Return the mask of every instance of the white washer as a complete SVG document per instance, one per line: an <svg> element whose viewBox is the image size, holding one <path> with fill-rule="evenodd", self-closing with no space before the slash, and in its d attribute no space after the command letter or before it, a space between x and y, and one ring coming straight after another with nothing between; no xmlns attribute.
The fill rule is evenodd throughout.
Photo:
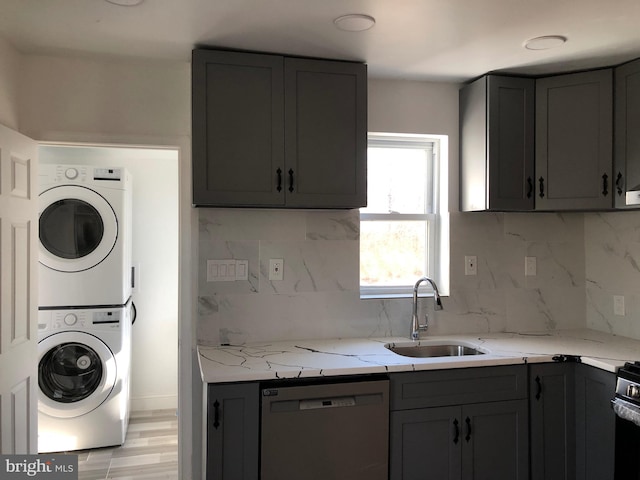
<svg viewBox="0 0 640 480"><path fill-rule="evenodd" d="M72 165L40 165L39 223L39 303L39 307L96 306L124 305L130 297L132 285L131 242L131 175L123 168L108 168Z"/></svg>
<svg viewBox="0 0 640 480"><path fill-rule="evenodd" d="M129 419L130 399L131 325L131 306L127 305L112 309L86 309L40 310L38 322L38 452L72 451L124 444Z"/></svg>

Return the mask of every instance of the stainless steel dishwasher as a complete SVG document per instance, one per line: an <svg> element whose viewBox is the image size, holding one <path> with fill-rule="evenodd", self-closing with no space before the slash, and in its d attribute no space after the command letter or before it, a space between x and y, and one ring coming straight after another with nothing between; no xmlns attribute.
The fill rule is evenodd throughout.
<svg viewBox="0 0 640 480"><path fill-rule="evenodd" d="M268 387L262 388L261 480L388 480L389 390L389 380L382 379L343 383L316 384L299 386Z"/></svg>

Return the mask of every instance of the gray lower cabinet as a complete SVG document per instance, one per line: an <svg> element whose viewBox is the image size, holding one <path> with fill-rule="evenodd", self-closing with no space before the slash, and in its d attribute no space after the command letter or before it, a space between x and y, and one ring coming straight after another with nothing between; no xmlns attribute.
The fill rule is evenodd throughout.
<svg viewBox="0 0 640 480"><path fill-rule="evenodd" d="M197 206L222 206L309 208L357 208L366 205L367 94L367 72L365 64L337 61L295 58L268 54L198 49L193 51L192 66L193 204Z"/></svg>
<svg viewBox="0 0 640 480"><path fill-rule="evenodd" d="M610 405L615 391L616 374L578 363L530 364L530 408L531 476L532 480L613 480L615 455L615 415Z"/></svg>
<svg viewBox="0 0 640 480"><path fill-rule="evenodd" d="M640 137L637 133L640 129L640 60L636 60L615 68L614 72L615 90L615 96L614 175L614 195L616 208L638 208L640 204Z"/></svg>
<svg viewBox="0 0 640 480"><path fill-rule="evenodd" d="M613 77L611 68L536 79L536 124L535 159L536 181L536 210L568 210L609 209L613 207L612 169L613 161Z"/></svg>
<svg viewBox="0 0 640 480"><path fill-rule="evenodd" d="M524 480L529 478L528 445L528 418L526 366L507 366L396 374L391 376L390 480L423 479L461 479Z"/></svg>
<svg viewBox="0 0 640 480"><path fill-rule="evenodd" d="M260 426L259 383L239 383L237 384L208 384L204 390L204 402L206 417L204 476L204 480L257 480L259 476L259 434Z"/></svg>
<svg viewBox="0 0 640 480"><path fill-rule="evenodd" d="M430 478L445 480L456 480L461 478L462 461L462 426L461 419L462 415L460 407L439 407L391 412L390 419L390 480L421 480Z"/></svg>
<svg viewBox="0 0 640 480"><path fill-rule="evenodd" d="M574 412L575 400L574 363L551 363L549 364L533 364L529 366L530 416L531 480L564 480L575 479L575 417Z"/></svg>
<svg viewBox="0 0 640 480"><path fill-rule="evenodd" d="M462 211L525 211L534 209L534 131L535 117L534 110L535 80L531 78L491 75L486 75L463 87L459 93L460 123L460 191Z"/></svg>
<svg viewBox="0 0 640 480"><path fill-rule="evenodd" d="M616 378L615 374L585 365L578 365L576 369L575 385L576 401L575 413L576 417L576 479L581 480L613 480L615 465L615 423L616 417L610 404L614 394L616 385Z"/></svg>

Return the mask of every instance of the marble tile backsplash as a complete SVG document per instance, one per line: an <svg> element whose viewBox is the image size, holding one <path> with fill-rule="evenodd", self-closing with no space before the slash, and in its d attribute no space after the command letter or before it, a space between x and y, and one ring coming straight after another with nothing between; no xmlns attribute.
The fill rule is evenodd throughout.
<svg viewBox="0 0 640 480"><path fill-rule="evenodd" d="M378 300L374 299L361 300L359 296L359 211L306 211L231 209L199 209L198 341L202 344L232 343L307 338L408 336L411 311L411 299ZM548 330L584 327L586 314L585 263L585 223L583 214L538 214L456 213L450 215L451 232L450 295L444 299L444 310L433 313L430 301L420 300L420 310L430 314L430 334ZM232 259L249 260L248 281L206 282L206 259ZM284 258L284 281L268 281L269 258ZM464 255L477 255L478 276L464 276ZM524 277L524 256L537 256L537 277Z"/></svg>
<svg viewBox="0 0 640 480"><path fill-rule="evenodd" d="M638 313L640 309L640 212L614 212L585 214L585 260L587 308L586 326L593 329L628 337L640 339L640 319ZM625 303L625 315L614 314L613 295L623 296Z"/></svg>

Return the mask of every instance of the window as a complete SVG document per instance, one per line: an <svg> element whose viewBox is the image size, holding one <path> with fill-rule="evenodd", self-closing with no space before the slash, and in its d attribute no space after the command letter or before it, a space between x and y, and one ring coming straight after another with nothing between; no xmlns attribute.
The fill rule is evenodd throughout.
<svg viewBox="0 0 640 480"><path fill-rule="evenodd" d="M368 207L360 209L360 275L361 297L391 297L411 295L413 286L419 278L426 275L434 279L443 294L448 294L448 217L441 212L447 212L446 157L446 137L436 136L381 134L369 134L368 147Z"/></svg>

